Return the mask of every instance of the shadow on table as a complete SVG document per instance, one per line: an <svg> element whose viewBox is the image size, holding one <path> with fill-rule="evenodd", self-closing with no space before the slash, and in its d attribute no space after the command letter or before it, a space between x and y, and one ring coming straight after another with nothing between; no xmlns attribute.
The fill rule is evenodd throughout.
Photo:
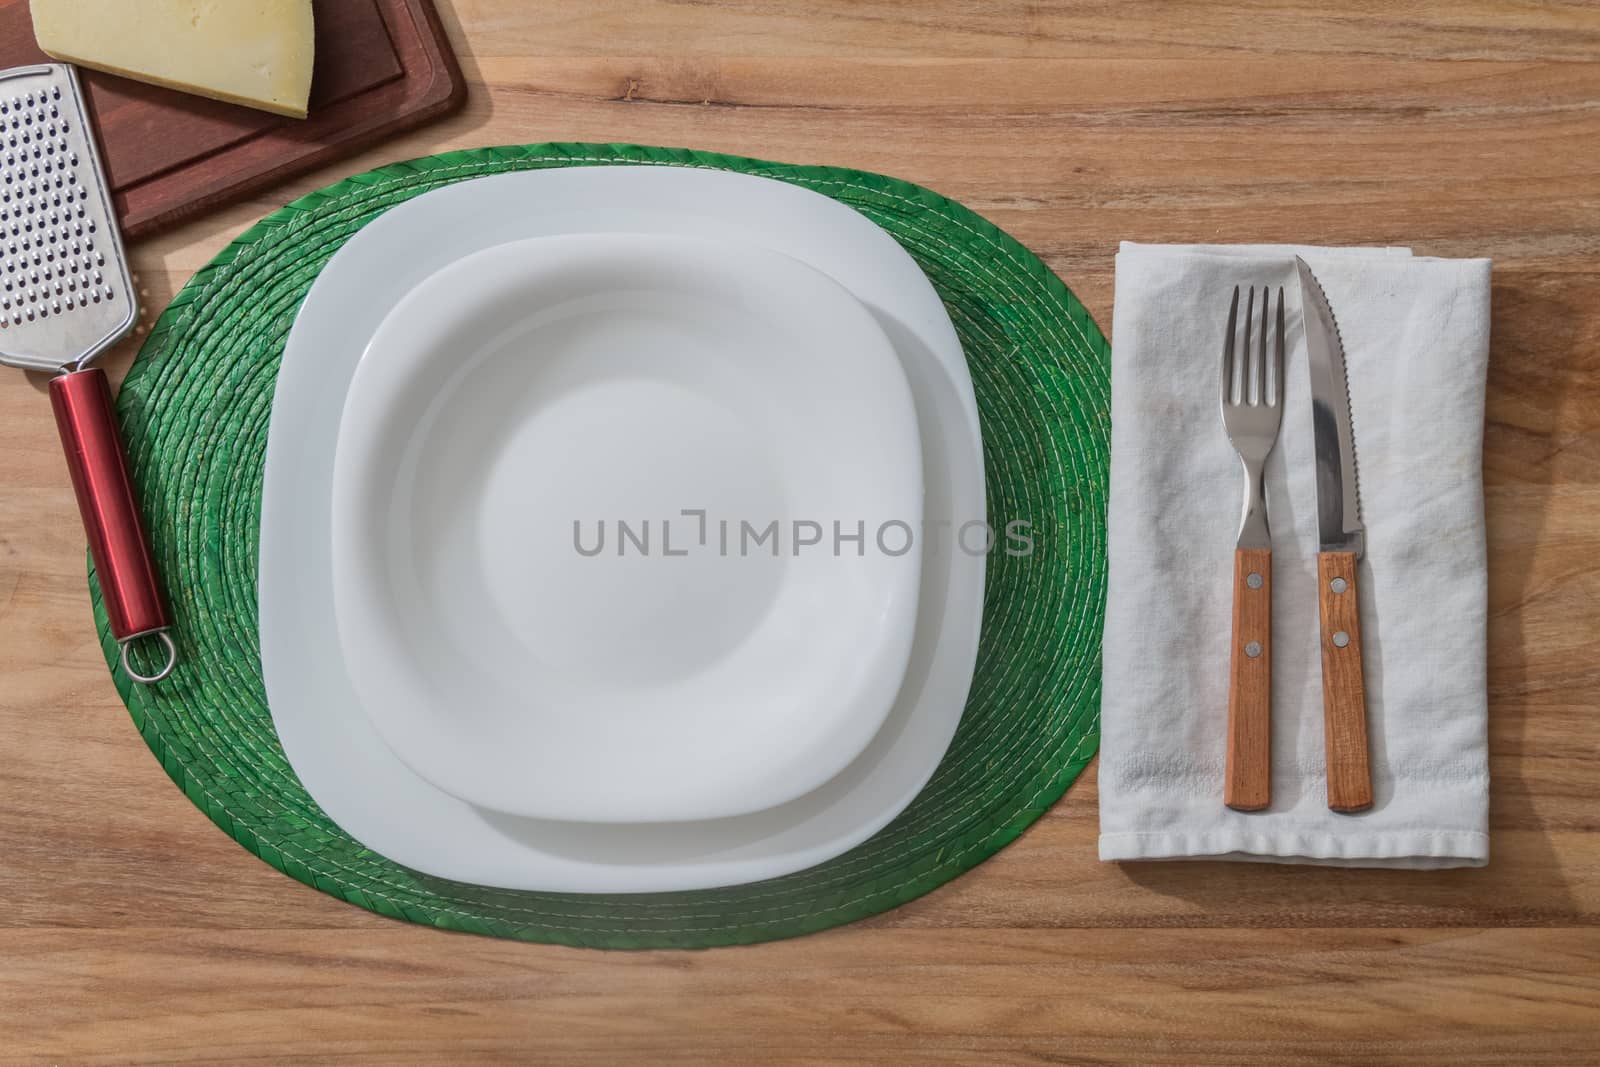
<svg viewBox="0 0 1600 1067"><path fill-rule="evenodd" d="M458 146L477 143L466 135L489 125L494 116L495 106L471 38L462 30L461 19L452 0L435 0L435 6L467 85L467 103L461 111L440 123L423 126L414 137L419 145L440 141L442 137ZM446 146L441 144L425 151L443 151Z"/></svg>

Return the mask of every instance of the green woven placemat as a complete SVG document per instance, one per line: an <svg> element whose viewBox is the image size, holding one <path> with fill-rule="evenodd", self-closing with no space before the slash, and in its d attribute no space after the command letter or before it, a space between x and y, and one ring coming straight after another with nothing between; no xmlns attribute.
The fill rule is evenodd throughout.
<svg viewBox="0 0 1600 1067"><path fill-rule="evenodd" d="M815 931L884 911L945 883L1009 843L1063 793L1097 749L1109 424L1107 343L1077 300L1041 261L982 217L926 189L884 176L833 168L794 166L692 151L623 145L547 144L455 152L380 168L307 195L254 225L193 278L159 319L124 382L117 405L172 611L182 660L170 679L152 688L132 685L121 672L91 568L91 587L105 655L134 722L168 774L221 829L268 863L317 889L382 914L446 928L535 941L606 947L691 947L762 941ZM736 888L648 895L573 895L496 890L419 875L366 849L320 812L286 762L264 697L256 616L256 565L263 462L276 372L297 308L323 264L362 225L397 203L452 182L514 170L597 164L661 165L724 169L785 180L834 197L884 227L915 257L943 298L966 350L982 422L990 522L998 531L1017 518L1031 523L1037 547L1031 556L990 555L976 679L955 740L929 785L893 824L846 855L790 876Z"/></svg>

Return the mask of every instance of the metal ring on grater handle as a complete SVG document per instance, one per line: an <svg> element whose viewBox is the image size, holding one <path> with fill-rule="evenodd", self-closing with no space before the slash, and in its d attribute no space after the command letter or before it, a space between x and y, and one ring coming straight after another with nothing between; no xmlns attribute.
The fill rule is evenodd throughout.
<svg viewBox="0 0 1600 1067"><path fill-rule="evenodd" d="M177 653L175 642L165 629L142 634L137 634L120 641L120 662L126 674L134 681L143 684L151 684L162 680L169 675L176 665ZM129 652L134 640L144 636L153 636L163 644L165 651L163 666L153 674L140 674L129 662Z"/></svg>

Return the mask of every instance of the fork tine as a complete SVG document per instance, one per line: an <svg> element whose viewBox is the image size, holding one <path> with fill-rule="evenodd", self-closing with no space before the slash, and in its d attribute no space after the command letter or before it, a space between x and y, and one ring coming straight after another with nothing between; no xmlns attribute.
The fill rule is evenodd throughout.
<svg viewBox="0 0 1600 1067"><path fill-rule="evenodd" d="M1222 360L1220 379L1221 402L1225 407L1232 402L1232 386L1234 374L1234 349L1237 314L1240 293L1239 286L1234 286L1228 318Z"/></svg>
<svg viewBox="0 0 1600 1067"><path fill-rule="evenodd" d="M1252 285L1247 291L1246 311L1243 332L1243 358L1239 363L1240 377L1238 393L1238 403L1248 406L1251 402L1251 384L1254 374L1255 358L1252 340L1252 331L1254 316L1254 289Z"/></svg>
<svg viewBox="0 0 1600 1067"><path fill-rule="evenodd" d="M1277 334L1272 380L1272 403L1275 407L1281 404L1285 363L1285 327L1283 290L1280 285L1277 296L1276 330Z"/></svg>
<svg viewBox="0 0 1600 1067"><path fill-rule="evenodd" d="M1266 382L1268 353L1268 317L1270 301L1270 289L1264 285L1261 315L1258 358L1254 361L1252 378L1254 391L1253 404L1264 405L1268 403Z"/></svg>

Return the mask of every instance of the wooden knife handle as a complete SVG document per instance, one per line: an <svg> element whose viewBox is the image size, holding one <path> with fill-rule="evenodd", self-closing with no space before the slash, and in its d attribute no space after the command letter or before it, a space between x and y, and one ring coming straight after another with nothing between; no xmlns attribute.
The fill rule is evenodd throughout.
<svg viewBox="0 0 1600 1067"><path fill-rule="evenodd" d="M1224 799L1226 806L1241 811L1259 811L1270 803L1271 609L1271 549L1240 548L1235 551L1234 568L1231 657Z"/></svg>
<svg viewBox="0 0 1600 1067"><path fill-rule="evenodd" d="M1328 807L1337 812L1358 812L1369 808L1373 801L1370 768L1360 629L1356 555L1349 552L1321 552L1318 557L1318 574Z"/></svg>

